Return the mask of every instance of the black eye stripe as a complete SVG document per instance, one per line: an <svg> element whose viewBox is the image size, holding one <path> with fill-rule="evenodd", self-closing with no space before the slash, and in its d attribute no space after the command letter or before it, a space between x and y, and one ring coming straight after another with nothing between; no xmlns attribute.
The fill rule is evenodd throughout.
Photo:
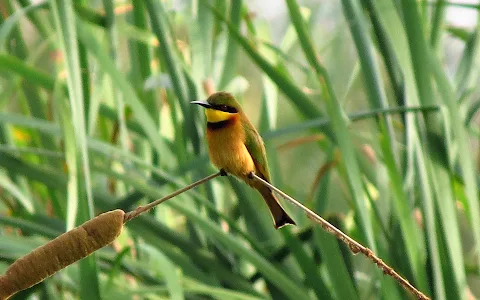
<svg viewBox="0 0 480 300"><path fill-rule="evenodd" d="M214 108L214 109L230 113L236 113L239 111L235 108L230 106L224 105L213 105L212 108Z"/></svg>

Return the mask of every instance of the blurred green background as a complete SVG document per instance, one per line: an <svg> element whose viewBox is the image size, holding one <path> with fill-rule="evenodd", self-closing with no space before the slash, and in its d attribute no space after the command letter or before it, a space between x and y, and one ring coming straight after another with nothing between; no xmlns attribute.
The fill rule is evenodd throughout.
<svg viewBox="0 0 480 300"><path fill-rule="evenodd" d="M234 93L264 138L274 184L324 217L370 249L432 299L474 299L479 297L480 230L478 125L479 95L479 29L475 22L479 4L410 0L272 1L180 0L110 1L66 0L52 1L4 0L0 1L0 274L18 257L104 211L119 208L129 211L213 172L205 147L203 110L188 103L218 89ZM121 236L111 245L13 298L16 299L414 299L361 255L355 256L344 246L308 220L297 208L284 204L299 226L274 230L270 216L259 194L234 178L219 178L177 197L127 224Z"/></svg>

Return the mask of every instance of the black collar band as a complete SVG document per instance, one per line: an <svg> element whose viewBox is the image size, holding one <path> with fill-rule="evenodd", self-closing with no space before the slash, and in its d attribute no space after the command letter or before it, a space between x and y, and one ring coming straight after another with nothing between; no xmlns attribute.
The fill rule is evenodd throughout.
<svg viewBox="0 0 480 300"><path fill-rule="evenodd" d="M224 128L227 126L228 126L231 121L231 119L228 119L223 121L217 122L207 122L207 128L213 130Z"/></svg>

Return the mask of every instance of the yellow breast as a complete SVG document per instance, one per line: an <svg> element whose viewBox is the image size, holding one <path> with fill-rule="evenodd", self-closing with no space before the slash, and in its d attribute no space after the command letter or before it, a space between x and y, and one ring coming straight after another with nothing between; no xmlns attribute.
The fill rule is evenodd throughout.
<svg viewBox="0 0 480 300"><path fill-rule="evenodd" d="M207 143L208 141L210 159L215 166L235 176L244 177L254 170L255 172L255 166L253 160L244 143L245 137L242 126L239 122L235 122L230 126L225 128L213 130L207 130Z"/></svg>

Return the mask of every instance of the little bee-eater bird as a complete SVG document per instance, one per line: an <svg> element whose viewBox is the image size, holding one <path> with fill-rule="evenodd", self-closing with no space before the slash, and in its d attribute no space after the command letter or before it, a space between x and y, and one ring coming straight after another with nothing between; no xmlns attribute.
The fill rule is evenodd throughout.
<svg viewBox="0 0 480 300"><path fill-rule="evenodd" d="M230 93L224 92L218 92L213 94L205 101L192 101L191 103L200 105L204 107L207 121L206 135L209 149L209 155L212 162L218 168L239 178L255 189L259 191L269 208L273 219L275 228L279 228L285 225L290 224L295 225L295 223L281 206L273 194L272 190L254 178L251 174L255 174L270 183L270 176L267 162L265 146L262 139L243 111L240 105Z"/></svg>

